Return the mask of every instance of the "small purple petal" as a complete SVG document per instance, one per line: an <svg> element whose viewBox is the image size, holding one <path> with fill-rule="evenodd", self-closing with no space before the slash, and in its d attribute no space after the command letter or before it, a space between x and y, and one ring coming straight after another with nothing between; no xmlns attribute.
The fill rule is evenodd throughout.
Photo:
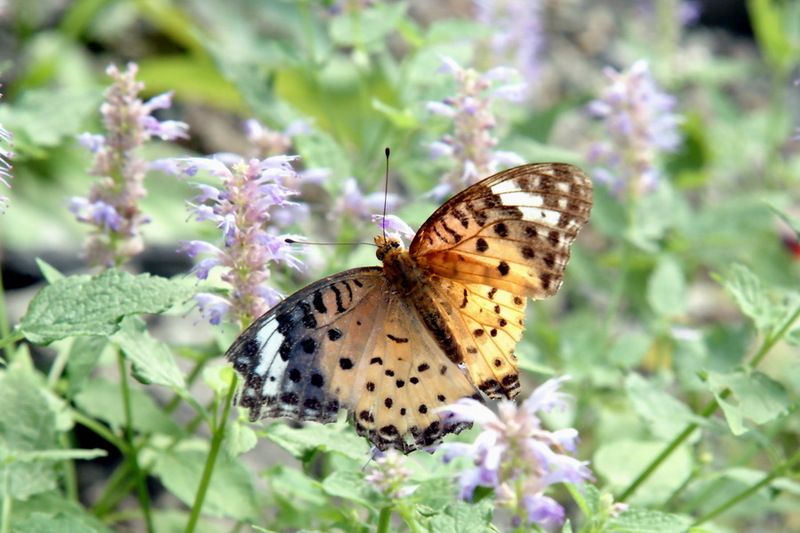
<svg viewBox="0 0 800 533"><path fill-rule="evenodd" d="M377 223L379 228L387 232L387 234L398 235L402 235L408 238L412 238L416 234L411 227L398 217L394 215L385 215L372 214L372 222Z"/></svg>
<svg viewBox="0 0 800 533"><path fill-rule="evenodd" d="M229 301L216 295L207 293L198 293L193 298L197 302L202 314L203 318L207 319L212 325L219 325L225 316L231 309L231 305Z"/></svg>

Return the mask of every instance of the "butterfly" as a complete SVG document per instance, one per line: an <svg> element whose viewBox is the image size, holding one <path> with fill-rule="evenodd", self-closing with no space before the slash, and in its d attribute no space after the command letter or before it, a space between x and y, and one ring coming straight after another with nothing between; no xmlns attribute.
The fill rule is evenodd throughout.
<svg viewBox="0 0 800 533"><path fill-rule="evenodd" d="M540 299L554 295L560 287L573 240L589 217L592 201L592 182L580 169L564 163L538 163L506 169L467 188L439 207L417 232L406 251L398 239L376 236L377 256L383 265L355 268L323 278L294 293L251 324L225 353L244 381L234 401L249 410L251 421L274 416L327 423L336 422L340 409L345 409L357 432L383 451L392 447L405 453L438 443L446 433L458 433L470 424L445 422L437 409L464 397L514 398L519 393L519 372L514 349L522 334L527 298Z"/></svg>

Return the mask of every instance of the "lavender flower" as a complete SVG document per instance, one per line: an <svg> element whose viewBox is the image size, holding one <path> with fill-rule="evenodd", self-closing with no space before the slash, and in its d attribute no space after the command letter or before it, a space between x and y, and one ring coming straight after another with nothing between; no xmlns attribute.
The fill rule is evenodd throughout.
<svg viewBox="0 0 800 533"><path fill-rule="evenodd" d="M415 233L411 227L408 224L398 217L394 215L385 215L372 214L372 222L377 223L379 228L390 238L402 239L403 236L410 239L414 237Z"/></svg>
<svg viewBox="0 0 800 533"><path fill-rule="evenodd" d="M459 443L447 443L439 446L446 451L445 462L459 456L471 457L477 467L463 471L459 479L461 499L470 499L477 485L494 488L498 504L512 510L517 524L533 524L548 525L563 522L564 510L556 501L543 494L550 485L564 482L576 484L592 478L586 462L582 462L565 453L574 451L578 435L576 430L571 428L552 431L544 430L536 413L563 406L568 395L557 391L566 378L548 380L535 390L528 399L519 406L513 401L501 401L498 406L499 416L482 404L470 398L464 398L442 409L444 418L450 424L462 422L476 422L484 428L473 444Z"/></svg>
<svg viewBox="0 0 800 533"><path fill-rule="evenodd" d="M590 102L587 109L591 115L604 119L604 126L611 140L593 144L587 156L589 161L600 166L594 174L597 179L608 184L617 195L640 196L656 188L660 176L656 166L661 152L675 152L682 140L678 128L681 117L673 113L676 102L675 98L659 90L650 74L646 61L638 61L626 72L618 72L608 67L604 72L611 81L600 99Z"/></svg>
<svg viewBox="0 0 800 533"><path fill-rule="evenodd" d="M500 165L517 165L525 162L515 153L492 150L499 142L491 135L496 126L496 120L490 108L495 98L519 103L524 97L525 85L521 83L510 83L509 80L517 76L517 71L507 67L496 67L482 74L472 69L466 69L450 58L443 58L444 64L443 70L455 76L457 87L456 95L439 102L428 102L428 111L453 119L454 133L430 145L431 155L435 158L446 156L456 160L456 167L442 179L442 183L432 192L439 198L496 172Z"/></svg>
<svg viewBox="0 0 800 533"><path fill-rule="evenodd" d="M375 458L374 462L365 478L365 480L391 500L396 500L412 493L417 487L406 485L413 472L405 466L407 458L393 449L383 452L379 452Z"/></svg>
<svg viewBox="0 0 800 533"><path fill-rule="evenodd" d="M209 220L215 223L222 233L223 245L219 247L204 241L189 241L180 249L191 257L204 256L191 271L201 280L207 278L211 270L218 267L222 269L221 278L231 287L228 296L200 292L195 298L204 316L211 324L219 325L226 316L233 314L244 326L280 301L281 294L276 290L263 284L270 278L270 265L280 262L299 270L305 265L294 255L294 248L285 240L289 237L299 241L298 236L278 235L271 223L274 209L294 205L288 198L298 193L283 184L296 177L291 163L297 156L275 156L264 159L239 160L227 163L217 158L191 158L159 161L161 169L177 171L192 177L199 170L204 170L220 180L220 187L201 184L195 185L200 192L188 205L197 222Z"/></svg>
<svg viewBox="0 0 800 533"><path fill-rule="evenodd" d="M337 219L347 215L361 219L365 219L375 212L384 210L383 209L385 199L387 211L395 211L399 205L400 199L398 195L389 193L385 195L382 191L369 194L364 194L359 185L356 179L351 177L345 181L343 190L336 202L331 212L330 218Z"/></svg>
<svg viewBox="0 0 800 533"><path fill-rule="evenodd" d="M11 189L9 180L13 178L11 173L12 167L10 160L15 154L3 146L5 144L12 146L13 135L0 124L0 183ZM9 204L8 198L4 195L0 195L0 213L4 214Z"/></svg>
<svg viewBox="0 0 800 533"><path fill-rule="evenodd" d="M544 46L544 31L541 20L542 4L536 0L475 0L476 19L494 30L490 39L490 46L495 59L502 63L511 62L529 83L541 75L541 57Z"/></svg>
<svg viewBox="0 0 800 533"><path fill-rule="evenodd" d="M160 121L151 115L155 110L168 108L171 104L171 93L161 94L144 103L138 96L144 85L135 79L138 69L136 64L130 63L124 73L111 64L105 72L115 81L106 93L106 100L101 107L106 135L83 133L77 140L94 155L89 173L101 178L91 189L88 197L72 197L68 207L78 220L94 226L85 243L85 255L90 264L110 267L120 263L142 251L144 246L140 226L149 220L139 210L138 201L147 194L142 182L150 166L138 153L139 149L154 136L167 141L187 136L187 124L176 121Z"/></svg>

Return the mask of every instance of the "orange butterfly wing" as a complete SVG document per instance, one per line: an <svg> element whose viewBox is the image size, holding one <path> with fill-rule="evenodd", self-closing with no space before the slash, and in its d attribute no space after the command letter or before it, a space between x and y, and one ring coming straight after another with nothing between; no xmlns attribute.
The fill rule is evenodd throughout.
<svg viewBox="0 0 800 533"><path fill-rule="evenodd" d="M227 351L226 356L245 379L235 403L249 409L251 420L269 417L284 417L328 423L336 421L339 409L347 409L357 431L383 450L392 447L406 452L438 442L445 433L462 431L467 425L444 426L435 409L466 396L480 397L477 389L452 361L448 359L430 336L421 333L425 327L411 307L396 295L378 267L367 267L342 272L309 285L279 304L252 324Z"/></svg>
<svg viewBox="0 0 800 533"><path fill-rule="evenodd" d="M526 297L540 299L554 295L561 285L572 242L588 218L592 204L592 187L590 179L577 167L561 163L527 164L504 171L487 178L456 195L437 210L417 232L409 251L421 268L433 274L430 284L441 296L453 336L459 340L463 362L472 380L490 397L504 396L512 399L518 393L519 383L514 347L522 335Z"/></svg>

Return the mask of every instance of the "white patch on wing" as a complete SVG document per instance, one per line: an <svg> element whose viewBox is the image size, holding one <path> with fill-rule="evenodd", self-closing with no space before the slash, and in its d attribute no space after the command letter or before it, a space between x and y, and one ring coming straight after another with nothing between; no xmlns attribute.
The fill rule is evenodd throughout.
<svg viewBox="0 0 800 533"><path fill-rule="evenodd" d="M540 195L522 191L514 191L512 192L504 192L500 197L501 201L504 206L518 206L539 207L543 206L544 198ZM492 188L492 189L494 193L494 188Z"/></svg>
<svg viewBox="0 0 800 533"><path fill-rule="evenodd" d="M278 325L277 320L272 320L265 323L263 327L257 332L256 339L262 348L259 353L260 359L258 365L253 371L264 379L262 391L263 396L274 396L277 394L289 361L283 361L279 355L278 350L283 342L285 337L277 331ZM268 379L274 376L274 380Z"/></svg>
<svg viewBox="0 0 800 533"><path fill-rule="evenodd" d="M519 206L519 208L522 213L522 219L526 221L541 224L552 227L556 227L561 216L561 212L545 209L541 209L537 207L523 206Z"/></svg>

